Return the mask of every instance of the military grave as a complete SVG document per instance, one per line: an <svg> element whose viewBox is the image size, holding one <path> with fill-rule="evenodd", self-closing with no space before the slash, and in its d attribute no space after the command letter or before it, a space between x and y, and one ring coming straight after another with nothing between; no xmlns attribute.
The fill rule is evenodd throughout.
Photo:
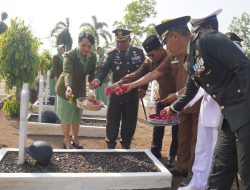
<svg viewBox="0 0 250 190"><path fill-rule="evenodd" d="M164 188L171 187L172 176L168 170L163 166L159 160L155 158L149 150L135 149L128 150L84 149L54 149L52 159L48 165L41 165L33 160L25 151L27 135L28 117L28 85L24 84L21 96L21 109L19 133L19 149L15 148L2 148L0 151L0 180L1 188L8 190L29 190L33 189L60 190L72 189L77 190L84 189L88 190L95 189L141 189Z"/></svg>

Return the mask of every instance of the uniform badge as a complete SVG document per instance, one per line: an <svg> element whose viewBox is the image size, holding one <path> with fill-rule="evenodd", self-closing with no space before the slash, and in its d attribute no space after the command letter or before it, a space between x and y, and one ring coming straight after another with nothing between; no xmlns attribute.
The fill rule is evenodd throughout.
<svg viewBox="0 0 250 190"><path fill-rule="evenodd" d="M122 35L122 31L120 29L117 33L120 38Z"/></svg>
<svg viewBox="0 0 250 190"><path fill-rule="evenodd" d="M116 66L116 67L117 72L120 68L120 66Z"/></svg>
<svg viewBox="0 0 250 190"><path fill-rule="evenodd" d="M201 58L197 58L196 61L197 62L193 65L194 73L195 71L194 75L198 77L200 77L201 74L205 71L204 60Z"/></svg>

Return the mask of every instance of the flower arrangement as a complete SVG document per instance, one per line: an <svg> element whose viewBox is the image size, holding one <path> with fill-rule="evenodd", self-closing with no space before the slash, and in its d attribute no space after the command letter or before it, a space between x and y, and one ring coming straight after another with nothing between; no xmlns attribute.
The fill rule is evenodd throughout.
<svg viewBox="0 0 250 190"><path fill-rule="evenodd" d="M118 88L112 87L108 87L105 89L105 93L108 97L109 96L113 93L115 93L115 95L119 96L125 94L125 93L127 89L127 87L123 85L119 86Z"/></svg>

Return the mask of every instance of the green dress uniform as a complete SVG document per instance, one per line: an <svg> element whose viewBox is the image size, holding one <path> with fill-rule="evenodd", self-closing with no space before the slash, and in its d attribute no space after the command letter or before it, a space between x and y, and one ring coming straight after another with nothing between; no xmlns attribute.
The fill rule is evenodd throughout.
<svg viewBox="0 0 250 190"><path fill-rule="evenodd" d="M225 190L230 189L238 170L239 171L244 189L250 189L250 148L249 150L250 141L250 61L235 44L224 35L219 32L211 30L206 30L201 32L190 41L187 53L188 53L187 61L185 65L189 75L184 95L171 106L172 110L179 111L195 96L200 86L219 104L223 115L222 125L218 135L217 145L215 149L211 171L208 183L207 189L216 189Z"/></svg>
<svg viewBox="0 0 250 190"><path fill-rule="evenodd" d="M96 61L96 53L91 52L84 58L81 56L78 48L76 48L66 53L65 54L65 58L63 64L63 71L58 80L55 88L57 96L56 108L56 112L61 121L62 124L80 124L81 116L83 111L76 106L76 100L77 98L86 96L86 75L88 75L88 80L89 82L93 80L95 71ZM72 101L68 101L65 94L67 86L71 86L74 97L73 97Z"/></svg>
<svg viewBox="0 0 250 190"><path fill-rule="evenodd" d="M58 54L53 56L52 61L52 68L50 84L50 96L55 96L55 86L56 80L55 82L54 77L56 77L58 79L61 74L63 70L63 61L64 57L59 52Z"/></svg>
<svg viewBox="0 0 250 190"><path fill-rule="evenodd" d="M121 121L121 143L123 148L130 148L131 141L135 131L137 119L138 109L138 89L135 89L130 92L126 94L118 96L113 93L110 97L109 102L107 113L106 141L108 145L108 148L115 148L116 144L116 140L118 136L120 124ZM96 74L95 78L102 82L108 74L111 69L112 72L112 76L111 80L113 84L118 81L127 74L131 73L138 69L145 59L145 57L142 50L135 47L130 46L127 52L120 52L117 48L109 52L104 62L104 63Z"/></svg>

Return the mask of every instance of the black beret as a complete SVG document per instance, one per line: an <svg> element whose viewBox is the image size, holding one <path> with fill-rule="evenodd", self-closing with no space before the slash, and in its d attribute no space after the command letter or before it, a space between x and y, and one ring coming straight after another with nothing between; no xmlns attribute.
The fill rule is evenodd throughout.
<svg viewBox="0 0 250 190"><path fill-rule="evenodd" d="M232 32L229 32L225 34L229 39L236 42L240 42L244 40L241 38L236 34Z"/></svg>
<svg viewBox="0 0 250 190"><path fill-rule="evenodd" d="M115 33L115 37L116 41L123 41L129 38L130 36L131 31L130 30L122 29L116 29L111 32Z"/></svg>
<svg viewBox="0 0 250 190"><path fill-rule="evenodd" d="M177 18L174 19L161 21L163 22L155 27L155 28L157 32L162 38L164 40L166 36L169 31L173 31L177 29L187 27L187 23L189 22L191 17L189 16L186 16Z"/></svg>
<svg viewBox="0 0 250 190"><path fill-rule="evenodd" d="M194 18L190 20L190 22L192 26L193 31L197 31L200 27L202 25L208 22L215 20L217 20L217 15L219 15L222 11L222 9L219 9L215 11L207 16L202 18L194 19Z"/></svg>
<svg viewBox="0 0 250 190"><path fill-rule="evenodd" d="M150 52L160 47L162 47L162 45L156 35L152 35L148 37L142 44L143 47L146 52Z"/></svg>

